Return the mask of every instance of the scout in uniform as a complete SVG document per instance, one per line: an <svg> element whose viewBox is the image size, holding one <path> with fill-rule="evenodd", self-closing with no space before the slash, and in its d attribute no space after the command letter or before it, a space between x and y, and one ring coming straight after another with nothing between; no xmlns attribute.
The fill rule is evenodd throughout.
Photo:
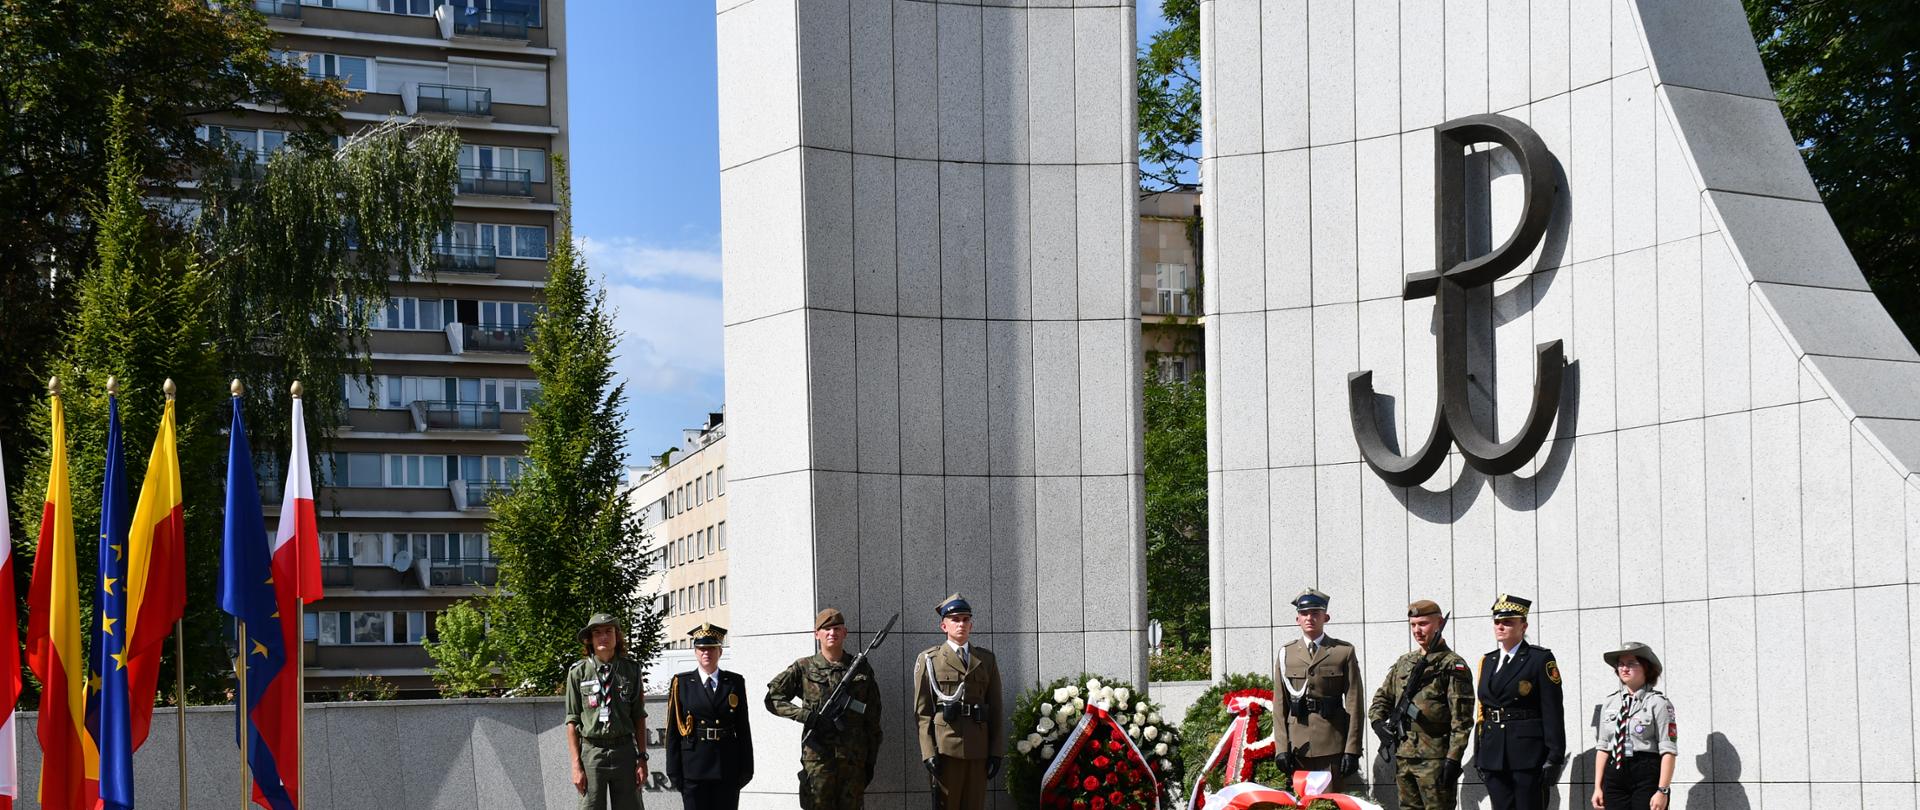
<svg viewBox="0 0 1920 810"><path fill-rule="evenodd" d="M1007 746L1006 718L1002 706L1001 683L995 658L989 651L969 645L973 610L962 596L954 593L935 606L946 641L922 652L915 658L914 687L920 754L932 781L939 807L945 810L980 810L985 806L987 783L997 775Z"/></svg>
<svg viewBox="0 0 1920 810"><path fill-rule="evenodd" d="M1300 770L1333 772L1332 790L1340 790L1345 779L1358 771L1363 741L1364 719L1360 711L1364 695L1356 649L1350 644L1324 635L1330 598L1325 594L1310 587L1293 601L1302 637L1287 642L1274 663L1275 700L1284 699L1284 708L1277 704L1276 726L1285 727L1284 744L1279 763L1284 773Z"/></svg>
<svg viewBox="0 0 1920 810"><path fill-rule="evenodd" d="M607 810L610 801L613 810L641 810L640 787L645 781L646 756L635 735L645 728L641 668L628 654L623 634L611 614L595 613L578 635L586 655L568 669L564 686L566 721L573 785L582 795L581 810Z"/></svg>
<svg viewBox="0 0 1920 810"><path fill-rule="evenodd" d="M1438 603L1422 599L1409 605L1408 620L1417 648L1398 658L1373 698L1368 716L1395 768L1400 810L1455 810L1463 759L1473 729L1474 682L1466 661L1448 647L1442 634L1443 615Z"/></svg>
<svg viewBox="0 0 1920 810"><path fill-rule="evenodd" d="M854 657L843 648L847 632L843 613L829 607L819 612L814 621L814 635L819 644L819 653L796 660L769 682L763 703L771 713L805 724L807 739L801 750L800 806L809 810L856 810L863 805L864 789L872 778L882 736L881 698L871 665L863 659L849 679L849 666ZM843 679L847 679L850 700L838 719L823 716L823 705Z"/></svg>
<svg viewBox="0 0 1920 810"><path fill-rule="evenodd" d="M1666 810L1670 801L1670 785L1678 753L1676 720L1672 702L1655 688L1664 667L1648 644L1627 641L1620 648L1603 654L1603 659L1614 671L1622 687L1607 699L1597 731L1595 762L1595 787L1590 801L1595 810Z"/></svg>
<svg viewBox="0 0 1920 810"><path fill-rule="evenodd" d="M677 674L670 683L665 742L667 776L682 794L684 806L692 810L736 810L740 791L753 777L754 762L744 680L739 674L718 669L726 629L706 623L690 631L698 669Z"/></svg>
<svg viewBox="0 0 1920 810"><path fill-rule="evenodd" d="M1528 644L1524 638L1531 601L1503 594L1492 608L1495 638L1499 646L1482 657L1477 694L1481 709L1476 739L1476 766L1484 780L1493 810L1545 810L1548 772L1564 763L1566 752L1561 676L1551 650Z"/></svg>

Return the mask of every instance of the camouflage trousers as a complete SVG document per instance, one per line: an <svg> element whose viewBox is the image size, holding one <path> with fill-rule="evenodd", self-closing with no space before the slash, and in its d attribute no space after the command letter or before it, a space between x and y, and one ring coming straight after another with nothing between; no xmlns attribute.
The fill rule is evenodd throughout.
<svg viewBox="0 0 1920 810"><path fill-rule="evenodd" d="M863 761L847 757L803 761L799 777L799 805L804 810L861 810L864 799L864 792L868 779L868 769Z"/></svg>
<svg viewBox="0 0 1920 810"><path fill-rule="evenodd" d="M1441 758L1398 758L1394 761L1400 810L1453 810L1457 807L1458 779L1447 779L1448 760Z"/></svg>

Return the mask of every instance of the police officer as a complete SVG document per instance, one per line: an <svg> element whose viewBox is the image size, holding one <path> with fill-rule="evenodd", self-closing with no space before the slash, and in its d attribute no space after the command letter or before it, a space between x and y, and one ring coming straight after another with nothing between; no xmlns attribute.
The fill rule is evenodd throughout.
<svg viewBox="0 0 1920 810"><path fill-rule="evenodd" d="M769 682L763 703L771 713L804 723L806 739L801 752L800 807L824 810L846 808L852 810L862 807L865 786L871 781L882 735L881 698L870 663L863 659L849 679L847 670L853 657L843 647L848 632L842 612L830 607L816 614L814 632L820 652L796 660ZM843 679L847 680L850 699L840 717L831 719L820 714L823 704ZM797 696L802 702L797 706L792 702Z"/></svg>
<svg viewBox="0 0 1920 810"><path fill-rule="evenodd" d="M697 669L676 674L670 684L665 744L668 777L682 794L684 806L692 810L736 810L740 791L753 777L754 759L743 677L717 668L727 630L707 622L689 632L696 655Z"/></svg>
<svg viewBox="0 0 1920 810"><path fill-rule="evenodd" d="M1566 751L1561 677L1552 651L1525 642L1530 600L1503 594L1491 608L1497 647L1482 658L1477 693L1482 710L1476 738L1476 765L1485 783L1493 810L1545 810L1548 773L1565 761Z"/></svg>
<svg viewBox="0 0 1920 810"><path fill-rule="evenodd" d="M1605 711L1596 730L1595 784L1590 802L1594 810L1667 810L1671 794L1670 785L1677 757L1677 725L1672 702L1655 687L1663 670L1660 660L1648 644L1626 641L1620 648L1604 653L1602 658L1613 670L1622 686L1602 704Z"/></svg>
<svg viewBox="0 0 1920 810"><path fill-rule="evenodd" d="M637 662L628 656L623 634L611 614L595 613L577 636L584 646L584 657L569 668L565 680L565 708L572 783L581 794L581 810L607 810L610 801L613 810L641 810L639 787L645 780L646 756L635 735L645 728L642 689L642 672Z"/></svg>
<svg viewBox="0 0 1920 810"><path fill-rule="evenodd" d="M1408 605L1408 620L1417 649L1404 654L1394 664L1371 701L1369 719L1394 763L1400 810L1455 810L1463 758L1473 729L1474 682L1464 659L1449 648L1442 634L1443 613L1439 605L1431 600L1419 600ZM1408 711L1397 721L1398 742L1389 741L1388 723L1405 698Z"/></svg>
<svg viewBox="0 0 1920 810"><path fill-rule="evenodd" d="M988 782L998 775L1007 744L1000 677L994 655L969 643L973 615L969 603L957 592L935 606L946 641L922 652L915 658L914 685L920 754L933 783L942 810L981 810L985 805Z"/></svg>
<svg viewBox="0 0 1920 810"><path fill-rule="evenodd" d="M1363 740L1364 721L1360 711L1364 694L1356 650L1350 643L1324 635L1330 597L1310 587L1293 601L1301 637L1287 642L1276 658L1274 676L1276 700L1284 700L1284 707L1274 722L1285 729L1285 744L1278 761L1284 773L1297 770L1330 771L1334 774L1331 790L1340 790L1346 778L1358 772Z"/></svg>

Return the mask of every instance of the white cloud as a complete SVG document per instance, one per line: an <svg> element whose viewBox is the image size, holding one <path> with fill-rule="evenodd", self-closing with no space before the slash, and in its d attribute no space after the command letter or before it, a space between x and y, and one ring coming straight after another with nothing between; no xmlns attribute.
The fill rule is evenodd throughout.
<svg viewBox="0 0 1920 810"><path fill-rule="evenodd" d="M718 251L651 246L629 236L602 240L589 237L580 239L590 270L601 278L621 339L617 369L635 395L651 392L693 394L705 388L717 405L722 369L722 315L718 279L720 260Z"/></svg>
<svg viewBox="0 0 1920 810"><path fill-rule="evenodd" d="M616 237L601 239L582 235L578 240L579 246L589 266L616 281L660 281L677 280L717 283L721 280L720 251L657 246L648 244L632 237Z"/></svg>

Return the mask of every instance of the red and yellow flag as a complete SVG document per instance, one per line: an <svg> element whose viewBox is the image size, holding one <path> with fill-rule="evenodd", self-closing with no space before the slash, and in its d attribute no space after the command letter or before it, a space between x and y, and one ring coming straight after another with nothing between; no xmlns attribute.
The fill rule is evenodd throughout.
<svg viewBox="0 0 1920 810"><path fill-rule="evenodd" d="M184 613L185 593L183 500L175 424L175 404L168 399L130 528L127 552L126 619L127 661L132 748L137 749L148 736L164 643Z"/></svg>
<svg viewBox="0 0 1920 810"><path fill-rule="evenodd" d="M29 666L42 684L37 731L43 757L38 798L42 807L51 810L91 810L97 789L88 777L97 773L97 751L85 726L86 662L82 655L77 566L62 403L57 393L52 396L51 466L29 596L29 624L26 650Z"/></svg>

